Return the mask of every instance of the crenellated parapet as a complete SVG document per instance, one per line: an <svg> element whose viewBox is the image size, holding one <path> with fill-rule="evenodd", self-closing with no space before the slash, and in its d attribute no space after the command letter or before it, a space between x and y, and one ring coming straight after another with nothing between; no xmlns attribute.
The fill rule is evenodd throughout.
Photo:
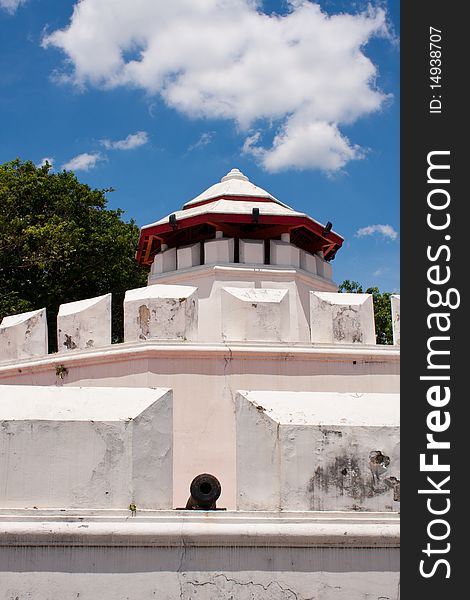
<svg viewBox="0 0 470 600"><path fill-rule="evenodd" d="M228 237L218 236L212 239L180 247L167 248L156 254L150 268L149 279L149 284L158 283L170 275L175 274L203 266L224 265L248 265L266 268L285 268L296 269L311 274L328 282L332 282L332 265L324 259L321 252L314 254L301 249L288 241L278 240L238 239Z"/></svg>
<svg viewBox="0 0 470 600"><path fill-rule="evenodd" d="M391 298L392 327L393 331L393 341L395 345L400 345L400 295L392 295Z"/></svg>
<svg viewBox="0 0 470 600"><path fill-rule="evenodd" d="M198 322L197 315L197 288L188 286L155 285L127 291L124 300L124 342L133 342L151 339L188 341L196 339Z"/></svg>
<svg viewBox="0 0 470 600"><path fill-rule="evenodd" d="M201 287L173 284L157 284L127 291L124 302L124 342L137 344L148 341L201 342L288 344L324 345L349 347L372 346L376 345L373 300L371 294L353 294L307 290L297 282L284 279L277 280L269 273L270 281L248 281L245 273L242 280L237 280L230 270L222 273L227 277L208 282L201 279ZM61 305L57 317L58 353L93 351L111 345L111 293L102 296ZM41 309L4 318L0 326L0 362L37 358L48 355L46 309ZM394 339L395 345L399 345L399 296L392 296L392 308Z"/></svg>
<svg viewBox="0 0 470 600"><path fill-rule="evenodd" d="M46 308L41 309L11 316L4 317L0 325L0 360L10 360L23 359L46 355L48 351L47 325Z"/></svg>
<svg viewBox="0 0 470 600"><path fill-rule="evenodd" d="M290 341L289 322L289 289L250 288L224 287L221 292L222 320L222 339L228 341L254 341L277 342Z"/></svg>
<svg viewBox="0 0 470 600"><path fill-rule="evenodd" d="M58 352L64 352L79 349L81 350L111 345L111 293L98 297L64 304L60 306L57 319Z"/></svg>
<svg viewBox="0 0 470 600"><path fill-rule="evenodd" d="M310 292L310 312L311 336L312 342L339 344L344 343L375 344L375 327L372 295L368 294L319 292Z"/></svg>

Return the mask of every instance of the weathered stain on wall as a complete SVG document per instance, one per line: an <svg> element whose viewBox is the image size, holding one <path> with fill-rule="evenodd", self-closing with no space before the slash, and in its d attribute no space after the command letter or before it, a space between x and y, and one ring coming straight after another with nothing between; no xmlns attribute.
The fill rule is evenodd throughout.
<svg viewBox="0 0 470 600"><path fill-rule="evenodd" d="M321 493L329 494L331 489L340 496L346 496L360 503L359 505L355 503L350 506L354 510L365 510L361 505L365 499L388 493L394 486L389 483L392 478L388 479L384 477L390 464L390 459L379 451L374 451L369 454L369 469L365 473L361 466L365 462L364 457L359 457L353 454L345 452L336 458L325 467L318 466L310 480L307 488L311 495L311 501L310 505L312 510L318 510L321 503Z"/></svg>
<svg viewBox="0 0 470 600"><path fill-rule="evenodd" d="M363 334L361 326L361 322L356 312L351 310L350 307L340 307L335 315L333 319L333 337L335 342L363 343Z"/></svg>
<svg viewBox="0 0 470 600"><path fill-rule="evenodd" d="M153 285L146 288L140 288L127 291L124 303L124 337L126 342L152 339L185 341L194 339L197 334L198 324L198 313L197 288L188 286Z"/></svg>
<svg viewBox="0 0 470 600"><path fill-rule="evenodd" d="M396 488L391 478L399 478L398 394L341 394L314 392L306 393L263 391L239 392L237 403L237 463L238 507L253 510L381 511L389 512L398 510ZM383 408L379 413L374 408L379 404ZM317 424L320 419L325 425Z"/></svg>
<svg viewBox="0 0 470 600"><path fill-rule="evenodd" d="M144 340L148 338L150 331L149 324L150 326L150 311L147 305L142 305L138 307L137 323L139 327L141 331L138 338Z"/></svg>

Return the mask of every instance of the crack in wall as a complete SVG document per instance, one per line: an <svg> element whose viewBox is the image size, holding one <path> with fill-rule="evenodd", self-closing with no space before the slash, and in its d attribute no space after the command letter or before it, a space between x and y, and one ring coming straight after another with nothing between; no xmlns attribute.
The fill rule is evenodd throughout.
<svg viewBox="0 0 470 600"><path fill-rule="evenodd" d="M256 600L314 600L313 597L308 598L301 596L296 592L290 588L284 587L277 581L272 581L266 585L252 580L246 581L241 581L228 577L223 573L219 573L212 578L215 580L222 578L226 584L231 584L231 588L226 588L222 582L222 587L215 581L197 582L199 581L188 581L187 585L195 587L214 586L217 591L217 598L220 600L231 600L235 598L239 598L237 591L237 587L250 588L250 598L252 598L253 588L267 593L262 595L256 593ZM223 597L220 593L224 593Z"/></svg>

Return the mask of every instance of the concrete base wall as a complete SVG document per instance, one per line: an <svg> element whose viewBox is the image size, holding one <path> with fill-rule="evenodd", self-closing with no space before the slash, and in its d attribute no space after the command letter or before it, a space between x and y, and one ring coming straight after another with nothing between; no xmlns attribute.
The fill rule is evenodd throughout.
<svg viewBox="0 0 470 600"><path fill-rule="evenodd" d="M152 598L160 600L296 600L316 599L327 600L399 600L398 550L299 549L295 548L282 550L250 549L191 548L186 550L176 549L43 548L42 547L0 551L0 562L6 570L1 573L0 593L4 599L65 600L148 600ZM178 572L173 571L175 565L180 565ZM372 563L375 570L369 571Z"/></svg>
<svg viewBox="0 0 470 600"><path fill-rule="evenodd" d="M38 515L33 523L22 520L20 515L11 515L2 526L3 532L0 536L0 597L7 599L62 600L147 600L153 598L160 600L399 600L398 522L396 517L349 515L334 512L328 517L303 513L265 513L255 517L247 513L202 513L162 512L159 516L157 512L137 513L136 517L107 516L105 520L95 516L48 517L56 520L42 521L46 515Z"/></svg>

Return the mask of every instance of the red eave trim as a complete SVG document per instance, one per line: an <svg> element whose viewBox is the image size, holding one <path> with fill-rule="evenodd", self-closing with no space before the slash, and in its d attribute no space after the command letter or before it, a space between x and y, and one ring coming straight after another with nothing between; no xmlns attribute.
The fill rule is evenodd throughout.
<svg viewBox="0 0 470 600"><path fill-rule="evenodd" d="M229 195L221 195L205 200L200 200L202 201L186 206L185 204L182 211L191 209L200 206L221 200L239 201L259 203L264 202L269 202L277 204L281 206L286 206L277 201L270 197L247 196Z"/></svg>
<svg viewBox="0 0 470 600"><path fill-rule="evenodd" d="M303 226L326 241L336 245L340 248L343 242L343 238L331 231L328 236L322 235L325 227L305 216L275 215L266 215L260 214L258 223L268 225L285 225L290 227ZM244 223L253 223L251 214L234 214L212 213L209 215L206 213L186 218L179 218L177 227L183 229L209 222ZM169 223L163 223L158 225L147 227L141 231L136 258L138 262L141 262L145 241L151 236L160 236L174 231Z"/></svg>
<svg viewBox="0 0 470 600"><path fill-rule="evenodd" d="M239 223L248 224L253 222L251 214L217 213L206 213L186 218L179 218L177 227L183 229L207 222L218 222ZM258 224L275 225L284 225L295 226L302 225L313 232L323 237L324 226L312 220L305 216L287 215L266 215L260 214ZM147 237L151 235L159 235L174 231L169 223L162 223L160 224L144 228L141 232L141 237ZM328 235L328 241L334 242L342 246L343 238L332 231Z"/></svg>

